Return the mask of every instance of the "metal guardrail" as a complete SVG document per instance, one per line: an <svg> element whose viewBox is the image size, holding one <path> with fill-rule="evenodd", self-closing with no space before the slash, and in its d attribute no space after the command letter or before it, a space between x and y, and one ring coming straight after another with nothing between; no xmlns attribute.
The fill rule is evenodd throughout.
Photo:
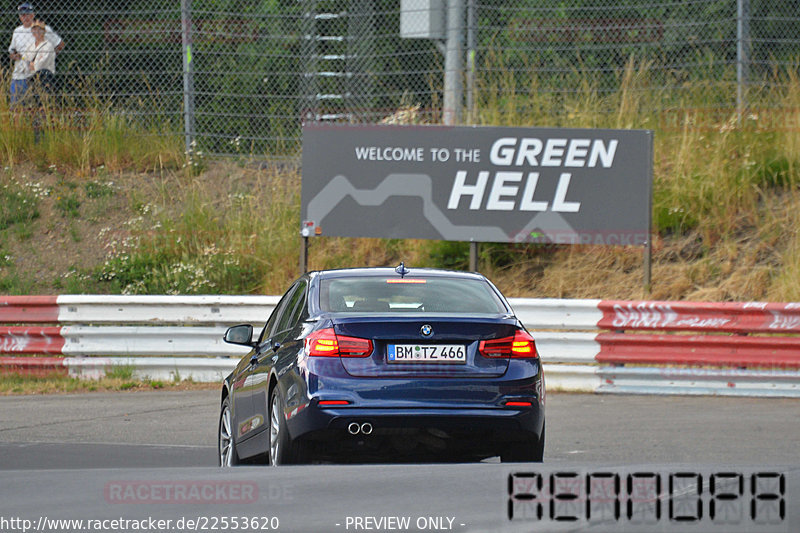
<svg viewBox="0 0 800 533"><path fill-rule="evenodd" d="M59 309L58 319L59 323L86 324L143 324L222 325L226 326L244 323L263 326L280 298L279 296L170 296L66 295L56 298Z"/></svg>
<svg viewBox="0 0 800 533"><path fill-rule="evenodd" d="M650 394L699 394L800 397L800 303L711 303L533 299L510 299L510 303L527 328L533 333L545 367L548 390ZM178 375L208 382L222 379L247 350L221 341L226 327L245 322L261 328L280 298L275 296L137 296L67 295L44 297L0 297L0 322L13 325L0 327L0 354L23 355L43 354L67 356L59 363L73 375L98 376L112 365L132 365L138 374L155 379L171 379ZM0 366L22 368L19 364L6 357Z"/></svg>

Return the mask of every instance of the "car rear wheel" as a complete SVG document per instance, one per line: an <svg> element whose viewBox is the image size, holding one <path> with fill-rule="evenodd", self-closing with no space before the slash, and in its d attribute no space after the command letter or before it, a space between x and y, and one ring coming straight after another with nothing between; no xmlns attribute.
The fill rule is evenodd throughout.
<svg viewBox="0 0 800 533"><path fill-rule="evenodd" d="M545 428L543 425L541 438L537 440L533 439L519 443L514 443L501 453L501 462L543 462L543 458L545 442Z"/></svg>
<svg viewBox="0 0 800 533"><path fill-rule="evenodd" d="M301 461L301 448L300 444L291 439L289 435L284 414L283 401L277 387L271 393L270 410L270 438L269 461L271 465L275 466L289 464L293 464Z"/></svg>
<svg viewBox="0 0 800 533"><path fill-rule="evenodd" d="M238 465L239 461L234 442L232 428L232 416L230 404L230 398L226 397L222 404L219 422L218 441L218 448L219 466L224 467L228 467Z"/></svg>

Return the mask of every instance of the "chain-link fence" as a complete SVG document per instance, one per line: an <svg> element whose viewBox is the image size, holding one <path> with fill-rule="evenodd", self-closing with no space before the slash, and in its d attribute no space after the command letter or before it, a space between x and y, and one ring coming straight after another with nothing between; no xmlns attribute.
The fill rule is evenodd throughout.
<svg viewBox="0 0 800 533"><path fill-rule="evenodd" d="M675 98L691 82L711 82L718 86L714 106L733 108L747 104L748 88L775 84L774 71L795 69L800 46L800 12L797 1L781 0L423 0L75 0L68 3L41 0L36 11L67 43L57 60L59 94L80 106L95 106L134 117L165 132L194 140L208 153L294 158L299 153L302 121L337 121L364 123L398 120L398 112L428 122L475 120L472 111L486 102L486 92L501 89L522 98L537 93L567 94L588 86L603 94L618 91L627 65L648 69L651 90L673 89L661 108L678 105ZM7 43L19 21L13 4L0 24Z"/></svg>

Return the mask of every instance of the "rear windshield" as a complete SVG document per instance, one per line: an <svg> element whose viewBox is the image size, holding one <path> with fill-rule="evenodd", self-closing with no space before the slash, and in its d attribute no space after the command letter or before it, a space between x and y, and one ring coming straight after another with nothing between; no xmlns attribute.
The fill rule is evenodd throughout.
<svg viewBox="0 0 800 533"><path fill-rule="evenodd" d="M323 311L360 313L365 312L390 313L417 312L434 313L499 314L508 312L490 284L482 280L437 278L388 278L366 277L362 278L338 278L321 280L320 306Z"/></svg>

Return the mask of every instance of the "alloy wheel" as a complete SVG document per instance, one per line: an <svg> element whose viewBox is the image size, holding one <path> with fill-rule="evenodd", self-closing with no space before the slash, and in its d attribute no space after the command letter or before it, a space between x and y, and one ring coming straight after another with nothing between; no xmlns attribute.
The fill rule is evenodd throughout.
<svg viewBox="0 0 800 533"><path fill-rule="evenodd" d="M280 412L280 401L277 393L274 393L272 399L270 411L270 464L277 467L280 450L281 429Z"/></svg>
<svg viewBox="0 0 800 533"><path fill-rule="evenodd" d="M228 403L224 403L223 410L220 418L219 429L218 449L219 455L219 462L220 466L228 467L233 466L234 445L232 437L231 424L231 411Z"/></svg>

